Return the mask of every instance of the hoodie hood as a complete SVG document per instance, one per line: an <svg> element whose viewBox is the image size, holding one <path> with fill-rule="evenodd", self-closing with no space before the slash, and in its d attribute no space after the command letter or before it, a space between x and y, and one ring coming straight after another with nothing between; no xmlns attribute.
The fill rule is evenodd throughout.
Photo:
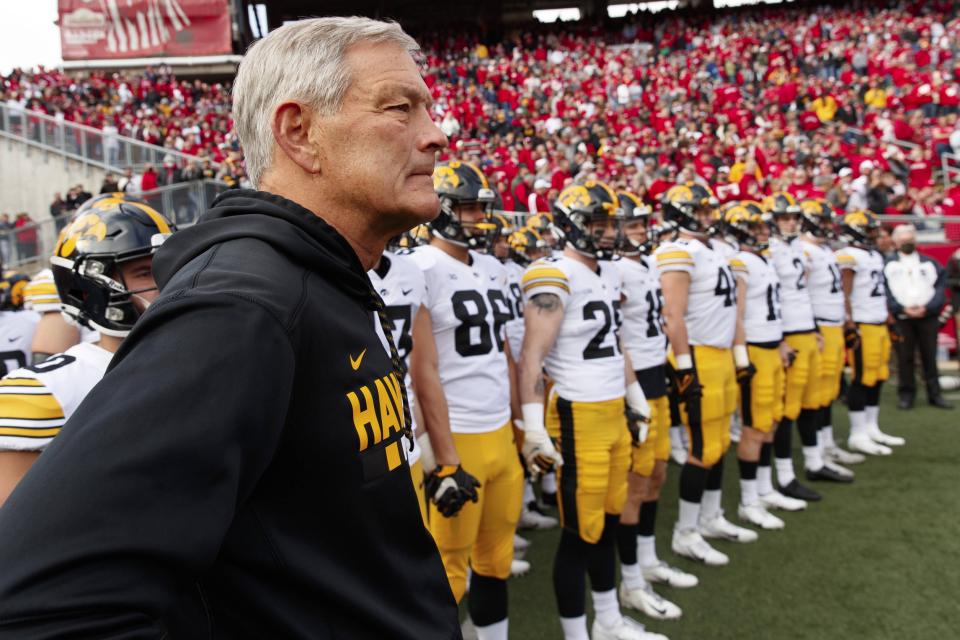
<svg viewBox="0 0 960 640"><path fill-rule="evenodd" d="M355 252L349 244L335 229L309 210L294 202L267 192L237 189L228 191L216 198L211 208L201 216L196 224L177 232L165 242L154 258L153 270L157 284L162 289L179 269L217 244L240 238L254 238L267 243L296 263L331 280L352 297L368 301L370 289L369 280Z"/></svg>

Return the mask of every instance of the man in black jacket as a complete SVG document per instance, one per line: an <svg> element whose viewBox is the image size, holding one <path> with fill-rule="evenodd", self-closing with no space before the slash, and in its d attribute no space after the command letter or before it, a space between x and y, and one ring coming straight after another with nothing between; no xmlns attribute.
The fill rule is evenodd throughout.
<svg viewBox="0 0 960 640"><path fill-rule="evenodd" d="M382 330L383 306L366 276L391 236L434 217L439 208L431 180L435 154L447 141L429 117L430 97L411 55L417 46L397 25L359 18L323 18L286 25L252 47L241 65L234 90L236 122L252 178L262 191L236 190L223 195L195 226L170 239L153 261L161 294L128 337L101 384L95 387L0 511L0 638L122 638L459 639L457 612L435 545L423 525L405 457L409 420L401 365L389 333Z"/></svg>

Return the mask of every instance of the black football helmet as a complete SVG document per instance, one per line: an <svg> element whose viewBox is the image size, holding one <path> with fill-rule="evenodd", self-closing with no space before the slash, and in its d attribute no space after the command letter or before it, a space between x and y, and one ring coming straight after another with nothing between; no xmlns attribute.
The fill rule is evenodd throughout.
<svg viewBox="0 0 960 640"><path fill-rule="evenodd" d="M621 191L617 193L623 213L623 223L642 222L647 229L647 238L646 242L639 244L630 239L625 233L621 234L619 253L626 256L633 256L650 253L655 244L651 234L651 224L655 221L652 208L631 192Z"/></svg>
<svg viewBox="0 0 960 640"><path fill-rule="evenodd" d="M433 174L434 187L440 199L440 213L430 224L433 233L438 236L454 244L473 249L481 249L486 246L491 232L495 231L494 223L490 220L497 194L490 186L486 176L475 166L469 163L454 160L442 164L436 167ZM457 205L481 202L485 212L487 220L465 229L456 210Z"/></svg>
<svg viewBox="0 0 960 640"><path fill-rule="evenodd" d="M742 203L736 203L724 209L723 227L724 233L734 239L739 245L751 248L758 251L762 251L768 247L768 242L759 242L756 235L759 228L765 227L766 223L760 213L753 211Z"/></svg>
<svg viewBox="0 0 960 640"><path fill-rule="evenodd" d="M807 199L800 202L801 212L801 228L819 238L836 238L836 215L832 207L824 199Z"/></svg>
<svg viewBox="0 0 960 640"><path fill-rule="evenodd" d="M64 314L71 321L110 336L123 337L129 333L140 314L131 297L148 290L128 290L117 268L122 263L154 254L157 249L177 228L168 219L145 203L119 194L106 194L81 211L61 235L51 259L52 270Z"/></svg>
<svg viewBox="0 0 960 640"><path fill-rule="evenodd" d="M599 181L589 180L579 184L570 185L562 191L553 205L554 218L553 225L564 241L574 248L577 252L591 258L608 260L614 256L619 240L609 247L600 246L601 234L593 234L589 229L590 223L607 221L611 219L620 222L624 217L617 194L606 184Z"/></svg>
<svg viewBox="0 0 960 640"><path fill-rule="evenodd" d="M511 234L509 238L510 251L509 256L513 261L522 266L526 266L536 259L548 253L550 248L547 242L541 238L540 234L534 229L526 227ZM541 255L533 255L538 252Z"/></svg>
<svg viewBox="0 0 960 640"><path fill-rule="evenodd" d="M698 214L704 212L712 212L717 205L716 200L706 188L696 184L677 184L670 188L664 195L662 202L662 208L664 221L674 222L678 228L692 233L705 234L710 231L710 224L702 224L698 218Z"/></svg>
<svg viewBox="0 0 960 640"><path fill-rule="evenodd" d="M840 224L841 237L849 243L870 249L875 247L876 238L881 225L876 216L871 212L862 210L850 211L844 215Z"/></svg>

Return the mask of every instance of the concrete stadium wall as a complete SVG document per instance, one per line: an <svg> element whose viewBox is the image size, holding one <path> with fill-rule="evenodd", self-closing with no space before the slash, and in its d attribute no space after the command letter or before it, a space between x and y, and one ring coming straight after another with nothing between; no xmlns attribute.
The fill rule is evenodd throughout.
<svg viewBox="0 0 960 640"><path fill-rule="evenodd" d="M70 186L82 183L87 191L96 194L105 176L105 170L73 160L67 159L60 155L42 150L11 138L0 137L0 213L14 214L24 210L37 222L50 219L49 206L52 201L54 193L59 192L64 195Z"/></svg>

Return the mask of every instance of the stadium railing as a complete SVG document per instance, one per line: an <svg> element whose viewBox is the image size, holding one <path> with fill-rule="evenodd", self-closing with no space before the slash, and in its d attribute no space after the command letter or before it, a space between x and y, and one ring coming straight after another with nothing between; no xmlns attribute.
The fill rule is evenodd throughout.
<svg viewBox="0 0 960 640"><path fill-rule="evenodd" d="M953 177L954 174L960 174L960 156L951 152L945 152L941 154L941 171L944 188L949 189L954 178Z"/></svg>
<svg viewBox="0 0 960 640"><path fill-rule="evenodd" d="M0 254L4 268L13 268L32 273L44 267L54 250L60 230L70 222L73 212L69 212L62 216L8 230L0 233ZM181 228L194 224L202 213L209 207L217 196L228 188L223 182L210 180L196 180L167 186L141 193L136 196L167 216Z"/></svg>
<svg viewBox="0 0 960 640"><path fill-rule="evenodd" d="M62 120L37 111L28 110L6 104L0 104L0 136L15 139L36 148L62 155L66 159L70 159L118 173L129 167L138 173L148 164L152 164L159 169L167 156L172 157L177 167L182 169L190 162L202 163L206 159L119 135L105 133L100 129ZM212 168L219 169L219 164L210 160Z"/></svg>

